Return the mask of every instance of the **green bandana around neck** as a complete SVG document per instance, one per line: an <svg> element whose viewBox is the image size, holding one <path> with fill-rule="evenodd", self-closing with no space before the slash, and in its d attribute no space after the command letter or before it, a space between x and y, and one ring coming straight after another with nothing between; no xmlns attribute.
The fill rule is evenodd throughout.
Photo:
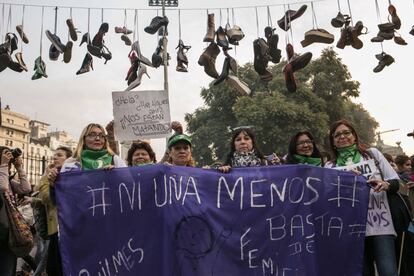
<svg viewBox="0 0 414 276"><path fill-rule="evenodd" d="M81 161L82 169L84 170L99 169L111 164L113 156L109 154L107 150L106 150L95 151L86 149L82 151L81 156Z"/></svg>
<svg viewBox="0 0 414 276"><path fill-rule="evenodd" d="M142 166L151 165L155 163L152 161L147 161L149 162L138 164L134 164L134 166L138 166L138 167Z"/></svg>
<svg viewBox="0 0 414 276"><path fill-rule="evenodd" d="M294 157L297 162L301 164L307 164L316 166L320 166L322 165L322 161L321 158L306 156L295 154L294 153Z"/></svg>
<svg viewBox="0 0 414 276"><path fill-rule="evenodd" d="M337 167L338 166L344 166L350 164L348 163L356 164L360 162L362 157L362 156L358 150L356 145L355 144L353 145L348 147L340 148L337 149L338 154L336 162Z"/></svg>

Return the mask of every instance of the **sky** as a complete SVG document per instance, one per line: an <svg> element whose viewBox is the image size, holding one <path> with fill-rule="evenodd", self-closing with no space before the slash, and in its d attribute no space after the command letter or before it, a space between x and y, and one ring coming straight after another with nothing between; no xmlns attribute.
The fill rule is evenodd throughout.
<svg viewBox="0 0 414 276"><path fill-rule="evenodd" d="M2 3L61 6L72 7L72 16L75 26L83 33L88 31L88 10L80 7L91 8L89 30L93 38L101 23L102 9L104 22L109 22L110 30L105 37L106 46L111 50L113 57L105 66L103 60L94 57L94 71L81 75L74 74L80 67L86 51L86 46L79 47L80 38L74 43L72 61L66 65L61 59L51 62L48 58L49 41L44 34L42 41L42 56L46 63L48 78L32 81L33 65L40 52L41 7L25 6L24 28L30 42L23 46L23 57L29 68L29 72L17 73L8 69L0 73L0 94L3 108L7 103L12 110L26 115L33 119L49 123L51 131L64 130L70 133L76 140L84 126L91 122L96 122L104 125L112 119L112 91L122 91L128 86L124 80L129 67L128 53L130 49L114 31L114 26L123 26L125 21L128 28L133 29L135 12L129 10L125 20L124 9L143 9L138 11L138 38L143 55L150 58L157 45L157 35L146 34L143 30L158 13L148 7L147 0L91 0L87 1L71 0L20 0L6 1L0 0L0 33L3 38L6 30L13 31L16 25L22 24L23 6L12 6L11 27L7 24L9 5L4 5L6 16L2 17ZM353 79L360 82L360 97L353 102L361 103L380 124L377 131L399 130L381 134L384 143L395 146L399 141L406 154L414 154L414 140L405 135L413 130L414 124L411 113L414 100L413 83L414 37L408 34L414 24L414 5L412 1L392 1L402 21L402 26L398 33L408 42L407 46L396 45L392 40L383 43L383 50L395 58L395 63L378 73L372 71L378 62L374 56L382 51L381 44L369 42L378 32L377 24L387 22L388 0L378 0L380 16L376 13L375 1L349 0L353 22L361 20L368 29L369 34L360 36L365 46L358 51L349 46L342 50L334 47L339 56L348 67ZM169 22L168 50L172 58L168 70L171 119L184 122L184 115L204 106L199 92L212 81L196 62L206 46L202 41L206 31L207 11L215 13L216 26L226 24L228 10L230 15L229 21L233 24L232 7L234 12L234 23L240 26L246 35L237 48L229 53L242 65L253 60L252 40L264 36L263 30L268 24L267 10L265 6L270 5L271 21L280 37L279 45L285 58L286 33L277 26L276 21L282 17L287 4L293 11L302 6L297 1L237 0L179 0L181 19L181 37L185 44L193 46L187 53L189 61L188 73L176 72L176 47L178 43L179 25L177 9L167 11ZM292 40L296 53L310 51L316 59L327 44L313 44L303 49L300 44L305 32L313 28L310 2L307 2L308 8L304 15L292 22ZM313 3L318 26L335 34L334 46L340 34L339 30L332 27L329 22L338 13L338 1L326 0ZM149 79L145 75L138 90L163 90L163 68L148 68ZM68 38L66 20L70 15L70 8L59 8L57 22L57 34L64 43ZM54 8L47 7L43 16L44 30L54 30ZM165 146L165 139L158 139L153 142L157 156L161 156ZM339 0L342 13L349 14L347 1ZM221 53L216 62L216 68L220 71L224 59ZM257 9L258 21L254 6L261 6ZM112 11L104 8L117 8Z"/></svg>

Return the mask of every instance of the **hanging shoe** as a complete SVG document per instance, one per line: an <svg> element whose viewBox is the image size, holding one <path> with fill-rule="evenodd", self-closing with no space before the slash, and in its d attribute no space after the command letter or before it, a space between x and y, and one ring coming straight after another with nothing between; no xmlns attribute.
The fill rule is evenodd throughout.
<svg viewBox="0 0 414 276"><path fill-rule="evenodd" d="M303 15L307 8L307 5L302 5L297 11L293 10L288 10L286 11L284 16L279 20L277 22L280 28L286 31L289 30L291 22L292 21L298 18L302 15Z"/></svg>
<svg viewBox="0 0 414 276"><path fill-rule="evenodd" d="M389 5L388 10L389 13L391 17L391 20L389 19L390 22L394 24L395 29L400 29L401 25L401 21L398 15L397 14L396 9L394 5Z"/></svg>
<svg viewBox="0 0 414 276"><path fill-rule="evenodd" d="M352 39L352 27L348 26L347 26L343 28L342 27L340 37L336 45L337 48L344 49L346 45L351 45Z"/></svg>
<svg viewBox="0 0 414 276"><path fill-rule="evenodd" d="M24 33L22 25L18 25L17 24L16 29L20 37L25 44L28 44L29 42L29 41L25 33Z"/></svg>
<svg viewBox="0 0 414 276"><path fill-rule="evenodd" d="M69 63L71 59L72 55L73 42L69 40L66 45L65 48L66 48L64 53L63 54L63 60L65 63Z"/></svg>
<svg viewBox="0 0 414 276"><path fill-rule="evenodd" d="M229 44L226 37L226 34L223 28L221 26L217 29L216 34L216 39L217 45L223 48L228 48L229 46Z"/></svg>
<svg viewBox="0 0 414 276"><path fill-rule="evenodd" d="M271 58L268 54L269 47L268 46L264 39L260 38L253 41L254 55L254 67L255 71L259 74L261 80L264 81L271 81L273 77L273 76L267 69L268 63Z"/></svg>
<svg viewBox="0 0 414 276"><path fill-rule="evenodd" d="M139 42L137 41L135 41L132 45L130 50L135 52L138 59L140 61L146 65L153 67L153 66L150 60L144 56L142 54L140 49Z"/></svg>
<svg viewBox="0 0 414 276"><path fill-rule="evenodd" d="M276 34L273 32L277 29L268 26L268 27L265 28L265 36L267 40L267 43L269 47L269 54L271 57L271 61L275 64L279 63L281 58L281 50L277 48L279 38L277 34Z"/></svg>
<svg viewBox="0 0 414 276"><path fill-rule="evenodd" d="M140 63L138 60L135 60L131 65L131 66L128 71L125 80L127 80L127 84L130 85L130 83L134 81L136 79L137 75L137 71L139 67Z"/></svg>
<svg viewBox="0 0 414 276"><path fill-rule="evenodd" d="M399 35L398 36L394 35L394 42L399 45L408 45L406 41Z"/></svg>
<svg viewBox="0 0 414 276"><path fill-rule="evenodd" d="M376 57L379 61L378 65L373 69L373 72L377 73L382 71L385 67L390 65L395 61L393 57L389 55L384 52L383 52L380 54L376 55Z"/></svg>
<svg viewBox="0 0 414 276"><path fill-rule="evenodd" d="M89 42L91 42L89 33L84 33L82 37L81 42L79 46L80 46L84 43L88 44L87 45L91 43Z"/></svg>
<svg viewBox="0 0 414 276"><path fill-rule="evenodd" d="M19 52L15 54L15 57L17 61L23 69L23 71L24 69L27 73L28 69L23 59L22 54L23 53Z"/></svg>
<svg viewBox="0 0 414 276"><path fill-rule="evenodd" d="M115 33L129 34L133 33L133 31L128 29L124 26L125 27L115 27Z"/></svg>
<svg viewBox="0 0 414 276"><path fill-rule="evenodd" d="M92 57L88 52L85 56L80 69L76 72L77 75L82 74L88 72L92 69L93 71L93 59Z"/></svg>
<svg viewBox="0 0 414 276"><path fill-rule="evenodd" d="M52 33L48 30L45 31L47 37L50 41L60 53L64 53L65 51L65 45L63 44L58 36Z"/></svg>
<svg viewBox="0 0 414 276"><path fill-rule="evenodd" d="M295 92L297 88L296 82L293 70L292 69L292 64L288 63L283 67L283 69L282 70L284 74L285 81L286 87L289 92Z"/></svg>
<svg viewBox="0 0 414 276"><path fill-rule="evenodd" d="M220 49L215 42L211 42L201 55L198 61L199 66L204 66L204 70L206 74L215 79L219 77L218 73L215 67L215 64L216 58L220 52Z"/></svg>
<svg viewBox="0 0 414 276"><path fill-rule="evenodd" d="M60 55L60 51L54 46L56 45L51 44L49 50L49 59L53 61L59 60L58 59Z"/></svg>
<svg viewBox="0 0 414 276"><path fill-rule="evenodd" d="M234 88L241 96L247 96L251 95L251 91L247 84L241 80L236 76L232 75L228 75L226 79L226 81L230 87Z"/></svg>
<svg viewBox="0 0 414 276"><path fill-rule="evenodd" d="M306 47L312 44L313 43L321 43L330 44L334 42L334 35L323 29L313 29L311 30L306 32L304 38L301 42L302 47Z"/></svg>
<svg viewBox="0 0 414 276"><path fill-rule="evenodd" d="M214 81L213 80L213 85L217 85L224 81L227 77L229 75L230 65L230 60L227 56L224 61L222 71L219 77Z"/></svg>
<svg viewBox="0 0 414 276"><path fill-rule="evenodd" d="M12 60L9 54L2 52L4 53L0 53L0 72L4 71L4 70L9 67L8 66L9 64Z"/></svg>
<svg viewBox="0 0 414 276"><path fill-rule="evenodd" d="M342 28L348 20L349 21L350 21L350 17L348 15L344 15L340 12L338 12L337 16L335 18L331 19L331 25L336 28Z"/></svg>
<svg viewBox="0 0 414 276"><path fill-rule="evenodd" d="M359 21L352 27L351 32L351 46L356 49L360 49L363 47L363 43L359 38L359 36L363 34L367 34L368 32L367 28L365 27L361 21Z"/></svg>
<svg viewBox="0 0 414 276"><path fill-rule="evenodd" d="M8 65L8 68L16 72L20 72L19 73L23 71L24 69L19 63L12 60L11 60Z"/></svg>
<svg viewBox="0 0 414 276"><path fill-rule="evenodd" d="M105 34L109 31L109 24L105 22L101 24L99 29L98 32Z"/></svg>
<svg viewBox="0 0 414 276"><path fill-rule="evenodd" d="M176 71L181 72L188 72L187 67L188 69L188 59L186 55L186 52L192 47L190 46L185 46L182 40L180 39L179 38L179 43L176 49L178 49L177 54L177 64Z"/></svg>
<svg viewBox="0 0 414 276"><path fill-rule="evenodd" d="M145 27L144 31L150 34L155 34L158 30L160 27L165 26L165 27L168 25L169 21L167 17L166 16L162 17L161 16L157 16L153 18L149 26Z"/></svg>
<svg viewBox="0 0 414 276"><path fill-rule="evenodd" d="M145 73L150 79L150 76L148 75L146 66L144 64L140 64L137 74L137 76L135 80L129 84L129 85L125 91L130 91L141 84L142 77Z"/></svg>
<svg viewBox="0 0 414 276"><path fill-rule="evenodd" d="M409 34L414 36L414 27L413 25L409 33Z"/></svg>
<svg viewBox="0 0 414 276"><path fill-rule="evenodd" d="M18 40L17 36L13 33L7 33L5 39L5 43L9 45L8 47L10 56L15 50L17 50L18 46Z"/></svg>
<svg viewBox="0 0 414 276"><path fill-rule="evenodd" d="M158 44L158 45L154 53L153 53L151 62L154 67L157 68L163 63L163 57L162 59L163 51L163 46L162 48L163 43L163 39L161 38L160 37Z"/></svg>
<svg viewBox="0 0 414 276"><path fill-rule="evenodd" d="M46 65L43 61L40 55L35 61L35 65L34 68L35 72L33 76L32 75L32 80L35 80L43 77L47 78L48 77L46 73Z"/></svg>
<svg viewBox="0 0 414 276"><path fill-rule="evenodd" d="M312 58L312 53L308 52L301 54L295 54L291 59L289 62L291 65L292 71L295 72L302 69L308 65Z"/></svg>
<svg viewBox="0 0 414 276"><path fill-rule="evenodd" d="M227 29L226 27L226 34L228 38L229 42L229 43L234 44L234 43L239 41L243 39L245 35L244 34L240 27L236 25L232 26L234 27Z"/></svg>
<svg viewBox="0 0 414 276"><path fill-rule="evenodd" d="M71 38L73 41L77 41L78 36L77 35L78 31L77 30L74 26L73 21L72 19L67 19L66 22L67 25L69 30L69 34Z"/></svg>
<svg viewBox="0 0 414 276"><path fill-rule="evenodd" d="M129 37L125 34L124 33L121 37L121 40L124 41L125 45L130 46L132 45L132 43Z"/></svg>
<svg viewBox="0 0 414 276"><path fill-rule="evenodd" d="M214 13L210 14L208 14L207 21L207 30L206 34L203 39L203 42L214 42L215 32L215 28Z"/></svg>

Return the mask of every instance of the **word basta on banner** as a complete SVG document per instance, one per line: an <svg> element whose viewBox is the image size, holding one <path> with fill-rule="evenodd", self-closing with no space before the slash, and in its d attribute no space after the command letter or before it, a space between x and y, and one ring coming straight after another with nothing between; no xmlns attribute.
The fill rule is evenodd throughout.
<svg viewBox="0 0 414 276"><path fill-rule="evenodd" d="M216 170L160 165L150 165L142 167L123 168L110 171L97 170L62 174L56 187L60 233L60 247L65 275L80 276L97 275L104 276L115 275L198 276L205 275L228 276L276 275L361 276L367 214L369 189L364 178L348 172L303 165L295 165L234 169L226 175Z"/></svg>

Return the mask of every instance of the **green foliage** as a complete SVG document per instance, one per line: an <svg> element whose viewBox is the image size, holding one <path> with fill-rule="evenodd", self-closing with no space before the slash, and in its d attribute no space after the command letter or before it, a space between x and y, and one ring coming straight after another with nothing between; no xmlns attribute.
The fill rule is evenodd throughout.
<svg viewBox="0 0 414 276"><path fill-rule="evenodd" d="M292 135L301 130L309 130L322 147L328 149L328 141L329 125L336 120L344 118L354 123L357 130L363 141L367 143L372 143L374 138L374 131L378 124L361 105L357 105L349 99L359 97L359 82L353 80L346 66L331 48L326 48L318 59L314 60L306 67L300 71L295 73L298 88L295 93L288 92L285 85L282 69L286 62L284 61L270 68L274 77L272 81L265 83L260 80L251 63L247 63L239 69L239 78L246 82L253 92L251 97L241 97L232 89L225 82L217 86L210 85L209 89L202 89L201 95L205 103L205 107L197 109L193 114L186 114L185 119L194 144L193 153L199 165L211 164L218 160L223 160L230 148L231 128L244 125L251 125L258 138L259 146L266 155L272 152L286 153L289 141Z"/></svg>

